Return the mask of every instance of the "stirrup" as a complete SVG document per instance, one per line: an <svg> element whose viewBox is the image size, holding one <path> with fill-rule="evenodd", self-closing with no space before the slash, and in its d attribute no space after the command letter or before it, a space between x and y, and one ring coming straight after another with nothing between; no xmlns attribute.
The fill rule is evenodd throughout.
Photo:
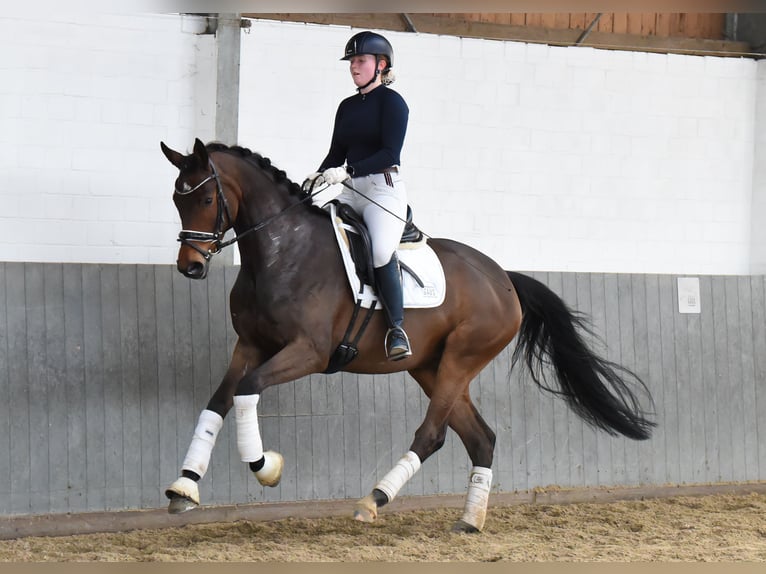
<svg viewBox="0 0 766 574"><path fill-rule="evenodd" d="M386 357L391 361L397 361L412 356L412 352L407 334L401 327L392 327L387 332L385 338Z"/></svg>

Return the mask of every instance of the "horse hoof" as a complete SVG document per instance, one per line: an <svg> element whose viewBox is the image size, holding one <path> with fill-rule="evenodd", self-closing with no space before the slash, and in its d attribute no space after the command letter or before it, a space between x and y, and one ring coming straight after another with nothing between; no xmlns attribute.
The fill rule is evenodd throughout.
<svg viewBox="0 0 766 574"><path fill-rule="evenodd" d="M280 482L284 465L284 460L282 455L274 451L264 451L265 462L264 466L258 471L254 473L260 484L264 486L272 487L276 487Z"/></svg>
<svg viewBox="0 0 766 574"><path fill-rule="evenodd" d="M354 520L369 523L374 522L377 517L377 506L372 495L369 495L358 501L354 511Z"/></svg>
<svg viewBox="0 0 766 574"><path fill-rule="evenodd" d="M170 501L168 508L169 514L179 514L197 507L200 502L198 486L196 482L186 477L180 477L166 489L165 494Z"/></svg>
<svg viewBox="0 0 766 574"><path fill-rule="evenodd" d="M480 529L462 520L459 520L453 525L452 530L453 533L469 533L473 534L482 532Z"/></svg>
<svg viewBox="0 0 766 574"><path fill-rule="evenodd" d="M371 512L367 509L360 509L358 508L354 510L354 520L367 523L371 523L375 521L376 517L375 513Z"/></svg>
<svg viewBox="0 0 766 574"><path fill-rule="evenodd" d="M172 497L168 506L168 514L180 514L188 511L198 507L199 505L193 501L188 498L179 496Z"/></svg>

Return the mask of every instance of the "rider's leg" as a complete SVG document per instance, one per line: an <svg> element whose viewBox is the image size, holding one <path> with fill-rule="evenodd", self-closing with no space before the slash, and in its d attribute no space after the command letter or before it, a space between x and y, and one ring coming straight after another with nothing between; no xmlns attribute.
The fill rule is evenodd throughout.
<svg viewBox="0 0 766 574"><path fill-rule="evenodd" d="M394 253L389 262L385 265L374 269L375 277L379 296L387 316L390 328L386 335L385 343L387 356L391 360L400 360L412 355L408 338L402 326L404 316L403 309L403 296L401 280L401 274L397 255Z"/></svg>
<svg viewBox="0 0 766 574"><path fill-rule="evenodd" d="M365 207L362 214L369 230L373 247L373 264L379 297L387 315L390 328L386 336L386 355L392 360L404 359L412 354L407 336L402 327L403 319L403 300L401 276L396 250L400 242L406 219L407 199L404 184L399 180L398 175L380 174L367 177L369 184L364 193L370 200Z"/></svg>

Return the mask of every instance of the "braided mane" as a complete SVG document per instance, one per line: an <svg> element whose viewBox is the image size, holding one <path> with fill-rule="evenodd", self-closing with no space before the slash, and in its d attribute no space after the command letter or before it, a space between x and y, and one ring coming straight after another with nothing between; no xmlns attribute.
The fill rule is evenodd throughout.
<svg viewBox="0 0 766 574"><path fill-rule="evenodd" d="M299 185L288 178L285 172L272 164L270 159L263 156L244 147L236 145L232 146L217 142L212 142L205 145L208 152L224 152L239 156L253 164L260 169L268 172L272 175L276 183L280 184L284 183L288 188L290 194L296 195L302 198L308 195Z"/></svg>

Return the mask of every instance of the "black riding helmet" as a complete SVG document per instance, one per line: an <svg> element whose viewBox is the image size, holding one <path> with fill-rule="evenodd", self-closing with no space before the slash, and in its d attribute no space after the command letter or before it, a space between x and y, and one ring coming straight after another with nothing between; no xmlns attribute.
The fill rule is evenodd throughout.
<svg viewBox="0 0 766 574"><path fill-rule="evenodd" d="M386 59L387 65L383 72L384 73L388 72L393 66L393 48L389 41L381 35L370 31L365 31L356 34L350 38L345 47L344 55L340 60L349 60L354 56L366 54L376 55L376 64L382 56ZM373 82L379 73L376 67L375 75L369 83ZM363 86L360 90L367 86Z"/></svg>
<svg viewBox="0 0 766 574"><path fill-rule="evenodd" d="M388 65L384 72L393 67L393 48L389 41L381 35L370 31L365 31L356 34L350 38L345 47L344 55L340 60L348 60L357 55L368 54L379 56L385 56Z"/></svg>

